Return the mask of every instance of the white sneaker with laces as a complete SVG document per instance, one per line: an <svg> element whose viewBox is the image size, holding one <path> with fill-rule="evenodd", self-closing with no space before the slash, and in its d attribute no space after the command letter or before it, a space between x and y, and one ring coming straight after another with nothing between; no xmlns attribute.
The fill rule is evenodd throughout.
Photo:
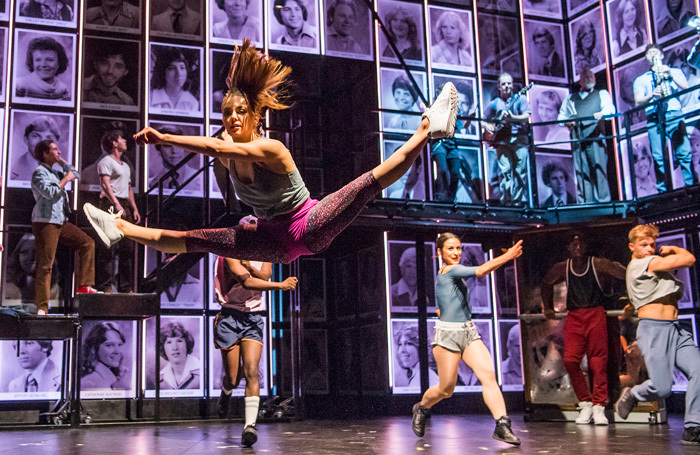
<svg viewBox="0 0 700 455"><path fill-rule="evenodd" d="M88 220L93 227L100 238L109 248L124 238L124 234L116 228L115 219L121 217L122 211L115 214L113 213L113 209L111 207L109 213L101 210L89 203L85 203L83 207L84 212Z"/></svg>
<svg viewBox="0 0 700 455"><path fill-rule="evenodd" d="M459 98L457 90L453 83L447 82L440 93L431 106L427 108L422 103L421 105L425 110L421 117L428 118L430 122L428 137L434 139L450 137L454 136L456 118L458 114Z"/></svg>
<svg viewBox="0 0 700 455"><path fill-rule="evenodd" d="M593 405L592 408L592 414L593 420L595 425L603 426L607 426L609 423L607 418L605 415L605 410L604 406L600 405Z"/></svg>
<svg viewBox="0 0 700 455"><path fill-rule="evenodd" d="M576 418L575 423L582 425L589 424L592 418L593 411L593 407L592 402L579 402L578 406L580 410L580 415Z"/></svg>

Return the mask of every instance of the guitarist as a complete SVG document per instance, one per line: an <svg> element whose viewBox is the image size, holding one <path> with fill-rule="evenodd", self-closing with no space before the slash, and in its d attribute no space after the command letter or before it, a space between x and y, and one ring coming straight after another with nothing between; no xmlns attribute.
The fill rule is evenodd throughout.
<svg viewBox="0 0 700 455"><path fill-rule="evenodd" d="M521 93L513 93L513 77L507 73L501 73L498 81L499 97L495 98L485 106L484 115L487 121L481 123L486 135L492 137L492 143L497 152L497 161L501 175L499 184L501 203L523 206L527 204L528 198L528 178L527 173L529 158L529 147L528 124L531 113L531 108L526 96Z"/></svg>

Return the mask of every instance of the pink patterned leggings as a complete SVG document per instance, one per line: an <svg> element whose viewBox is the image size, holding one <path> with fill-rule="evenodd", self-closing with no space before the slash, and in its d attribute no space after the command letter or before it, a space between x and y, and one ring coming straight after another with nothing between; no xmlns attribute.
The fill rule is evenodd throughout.
<svg viewBox="0 0 700 455"><path fill-rule="evenodd" d="M308 199L291 213L278 216L271 219L262 219L255 225L215 229L204 229L188 231L186 237L186 252L209 252L222 256L245 260L253 260L277 263L289 263L301 256L319 253L328 247L334 238L342 232L357 216L368 202L383 190L370 171L319 201Z"/></svg>

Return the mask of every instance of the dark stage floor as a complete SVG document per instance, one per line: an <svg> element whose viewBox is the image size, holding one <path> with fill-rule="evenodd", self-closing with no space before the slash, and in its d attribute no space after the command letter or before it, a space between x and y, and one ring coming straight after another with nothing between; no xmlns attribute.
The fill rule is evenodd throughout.
<svg viewBox="0 0 700 455"><path fill-rule="evenodd" d="M570 423L523 422L522 416L514 416L514 429L524 443L519 449L490 439L494 424L489 417L480 415L460 416L436 416L430 420L425 438L419 439L412 434L409 417L359 421L308 421L292 423L277 423L260 425L258 443L252 448L242 448L240 444L241 423L205 422L135 426L128 425L94 426L77 429L60 428L41 430L0 432L0 454L24 455L29 454L101 454L156 455L237 453L254 454L316 455L327 454L350 455L379 454L383 455L511 453L560 455L567 454L618 454L651 455L700 453L700 446L681 446L682 418L677 415L672 416L669 424L651 426L644 424L620 424L607 427L580 426Z"/></svg>

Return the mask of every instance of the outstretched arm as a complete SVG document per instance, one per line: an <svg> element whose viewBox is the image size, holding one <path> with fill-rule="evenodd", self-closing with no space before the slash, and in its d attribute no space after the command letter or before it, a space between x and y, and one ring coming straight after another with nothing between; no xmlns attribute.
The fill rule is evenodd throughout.
<svg viewBox="0 0 700 455"><path fill-rule="evenodd" d="M265 138L259 138L251 142L239 143L235 142L229 138L221 139L210 137L163 134L151 127L147 127L133 136L138 145L148 144L152 145L167 144L184 148L192 152L218 158L231 158L239 160L255 162L279 160L283 160L288 156L291 162L291 156L288 150L278 141Z"/></svg>
<svg viewBox="0 0 700 455"><path fill-rule="evenodd" d="M493 259L477 267L476 274L477 277L482 277L494 271L510 261L522 255L522 246L523 240L519 240L517 243L507 250L504 254Z"/></svg>

